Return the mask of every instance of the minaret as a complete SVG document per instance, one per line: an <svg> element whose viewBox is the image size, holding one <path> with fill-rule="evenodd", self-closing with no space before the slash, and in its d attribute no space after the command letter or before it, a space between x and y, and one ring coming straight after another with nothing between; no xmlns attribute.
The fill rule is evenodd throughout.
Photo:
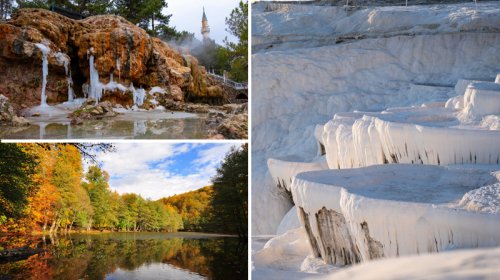
<svg viewBox="0 0 500 280"><path fill-rule="evenodd" d="M209 37L210 29L208 25L208 21L203 6L202 24L201 31L202 36L203 34L203 39L204 41L209 39Z"/></svg>

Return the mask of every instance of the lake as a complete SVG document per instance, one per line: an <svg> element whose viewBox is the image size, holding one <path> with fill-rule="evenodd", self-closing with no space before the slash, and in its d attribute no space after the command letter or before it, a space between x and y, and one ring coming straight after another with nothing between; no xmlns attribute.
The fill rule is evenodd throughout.
<svg viewBox="0 0 500 280"><path fill-rule="evenodd" d="M25 240L11 238L0 240L1 247L14 246L22 246L28 243L32 247L43 248L44 252L32 256L25 260L16 261L0 264L0 279L156 279L247 279L247 241L232 237L209 234L189 233L100 233L95 234L75 234L52 236L38 236Z"/></svg>
<svg viewBox="0 0 500 280"><path fill-rule="evenodd" d="M110 118L105 118L97 120L86 120L82 125L72 125L69 118L67 116L69 111L58 112L52 116L30 117L26 118L32 125L17 127L3 125L0 129L0 137L3 139L60 139L64 138L69 139L200 139L207 138L209 128L205 123L207 116L206 114L196 114L181 112L161 112L157 111L149 112L140 112L130 111L125 114Z"/></svg>

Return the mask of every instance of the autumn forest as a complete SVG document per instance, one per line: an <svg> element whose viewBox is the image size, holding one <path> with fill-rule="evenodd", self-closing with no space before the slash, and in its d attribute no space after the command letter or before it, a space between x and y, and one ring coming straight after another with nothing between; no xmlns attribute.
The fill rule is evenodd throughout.
<svg viewBox="0 0 500 280"><path fill-rule="evenodd" d="M135 232L166 232L187 231L224 233L247 237L247 167L248 156L247 146L235 147L227 155L217 170L212 186L206 186L197 190L157 200L150 200L133 193L119 194L111 189L109 183L110 174L100 168L98 163L93 156L97 150L113 153L113 146L109 144L9 144L1 143L0 149L0 231L4 232L33 233L42 232L51 234L56 233L106 231Z"/></svg>

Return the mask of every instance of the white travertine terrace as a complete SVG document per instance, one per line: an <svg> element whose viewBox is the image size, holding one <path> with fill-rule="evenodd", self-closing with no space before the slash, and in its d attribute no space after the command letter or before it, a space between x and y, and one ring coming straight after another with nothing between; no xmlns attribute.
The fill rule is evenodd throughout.
<svg viewBox="0 0 500 280"><path fill-rule="evenodd" d="M314 171L297 175L292 186L292 194L301 217L301 222L305 227L316 257L321 257L328 263L345 265L378 258L435 252L440 252L447 249L484 247L500 245L500 217L499 213L471 211L462 207L457 203L468 192L484 185L498 183L500 179L500 172L492 172L500 169L499 165L468 166L464 165L445 167L422 165L390 164L351 169Z"/></svg>

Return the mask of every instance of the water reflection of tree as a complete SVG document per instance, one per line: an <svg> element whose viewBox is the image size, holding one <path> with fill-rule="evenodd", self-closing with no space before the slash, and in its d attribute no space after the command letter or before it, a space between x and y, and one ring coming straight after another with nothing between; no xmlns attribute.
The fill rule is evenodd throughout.
<svg viewBox="0 0 500 280"><path fill-rule="evenodd" d="M194 272L212 279L246 279L247 273L247 245L236 238L194 239L184 238L162 239L112 239L101 236L81 235L70 238L64 237L56 237L40 239L37 246L45 248L46 252L31 257L27 260L0 265L0 279L7 273L14 279L104 279L106 275L113 272L119 268L125 270L132 271L146 264L163 263Z"/></svg>

